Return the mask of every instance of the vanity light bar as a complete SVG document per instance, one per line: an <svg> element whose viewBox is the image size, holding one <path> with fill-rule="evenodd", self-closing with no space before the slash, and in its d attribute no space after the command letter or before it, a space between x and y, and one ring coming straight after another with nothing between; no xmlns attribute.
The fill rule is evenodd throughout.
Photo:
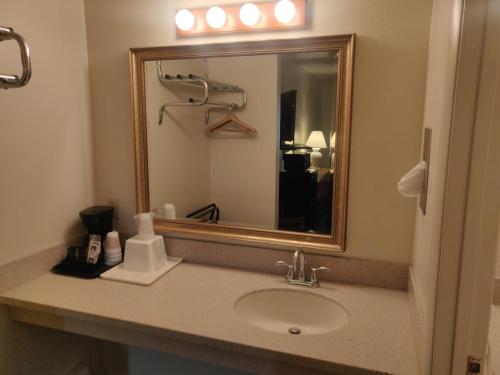
<svg viewBox="0 0 500 375"><path fill-rule="evenodd" d="M221 6L215 6L207 8L182 9L177 12L175 17L176 29L176 36L183 37L216 34L232 32L246 32L272 30L304 28L306 25L306 0L280 0L278 1L248 2L237 5Z"/></svg>

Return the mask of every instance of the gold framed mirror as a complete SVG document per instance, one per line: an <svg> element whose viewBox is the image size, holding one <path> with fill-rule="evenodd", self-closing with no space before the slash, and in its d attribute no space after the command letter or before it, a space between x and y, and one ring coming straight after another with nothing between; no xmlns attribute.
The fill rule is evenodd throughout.
<svg viewBox="0 0 500 375"><path fill-rule="evenodd" d="M350 131L355 35L339 35L308 38L130 49L130 55L134 126L137 212L156 212L155 229L158 233L301 247L323 251L345 251ZM255 212L255 207L267 208L267 213ZM210 129L222 130L215 138ZM210 179L210 188L202 186ZM264 112L270 115L260 120ZM207 120L216 122L207 126Z"/></svg>

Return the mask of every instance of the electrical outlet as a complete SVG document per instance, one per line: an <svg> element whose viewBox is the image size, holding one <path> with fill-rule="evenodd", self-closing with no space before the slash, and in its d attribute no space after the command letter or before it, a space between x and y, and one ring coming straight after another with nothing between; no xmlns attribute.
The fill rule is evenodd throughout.
<svg viewBox="0 0 500 375"><path fill-rule="evenodd" d="M119 200L118 198L110 197L108 198L107 199L107 204L113 207L114 209L113 214L113 218L115 222L115 226L119 218L118 214L119 206Z"/></svg>

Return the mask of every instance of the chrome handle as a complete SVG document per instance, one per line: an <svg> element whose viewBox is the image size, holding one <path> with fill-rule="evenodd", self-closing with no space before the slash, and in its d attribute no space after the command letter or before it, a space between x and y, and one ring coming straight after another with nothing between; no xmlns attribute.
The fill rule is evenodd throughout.
<svg viewBox="0 0 500 375"><path fill-rule="evenodd" d="M292 265L285 262L281 260L277 261L275 265L278 266L285 266L290 268L293 267Z"/></svg>
<svg viewBox="0 0 500 375"><path fill-rule="evenodd" d="M329 272L330 270L329 268L325 267L318 267L316 268L311 268L311 282L316 285L319 285L319 281L317 275L317 271L322 271Z"/></svg>
<svg viewBox="0 0 500 375"><path fill-rule="evenodd" d="M275 265L277 266L288 267L288 269L286 277L287 280L292 280L293 278L293 266L281 260L278 260Z"/></svg>
<svg viewBox="0 0 500 375"><path fill-rule="evenodd" d="M329 272L330 270L329 268L325 267L320 267L316 268L312 268L310 269L314 272L318 271L322 271Z"/></svg>
<svg viewBox="0 0 500 375"><path fill-rule="evenodd" d="M16 75L12 75L0 74L0 88L6 88L4 89L22 87L28 83L31 77L31 66L30 51L29 47L26 42L22 36L14 32L13 28L9 28L0 26L0 42L8 40L15 40L18 44L20 49L22 68L23 72L20 78Z"/></svg>

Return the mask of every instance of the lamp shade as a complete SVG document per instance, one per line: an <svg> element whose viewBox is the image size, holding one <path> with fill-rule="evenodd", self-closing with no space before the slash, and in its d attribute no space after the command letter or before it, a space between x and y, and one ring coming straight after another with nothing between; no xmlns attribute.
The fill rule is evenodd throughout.
<svg viewBox="0 0 500 375"><path fill-rule="evenodd" d="M324 135L322 131L312 131L308 138L306 142L306 145L313 148L319 148L319 149L327 147L326 142Z"/></svg>

